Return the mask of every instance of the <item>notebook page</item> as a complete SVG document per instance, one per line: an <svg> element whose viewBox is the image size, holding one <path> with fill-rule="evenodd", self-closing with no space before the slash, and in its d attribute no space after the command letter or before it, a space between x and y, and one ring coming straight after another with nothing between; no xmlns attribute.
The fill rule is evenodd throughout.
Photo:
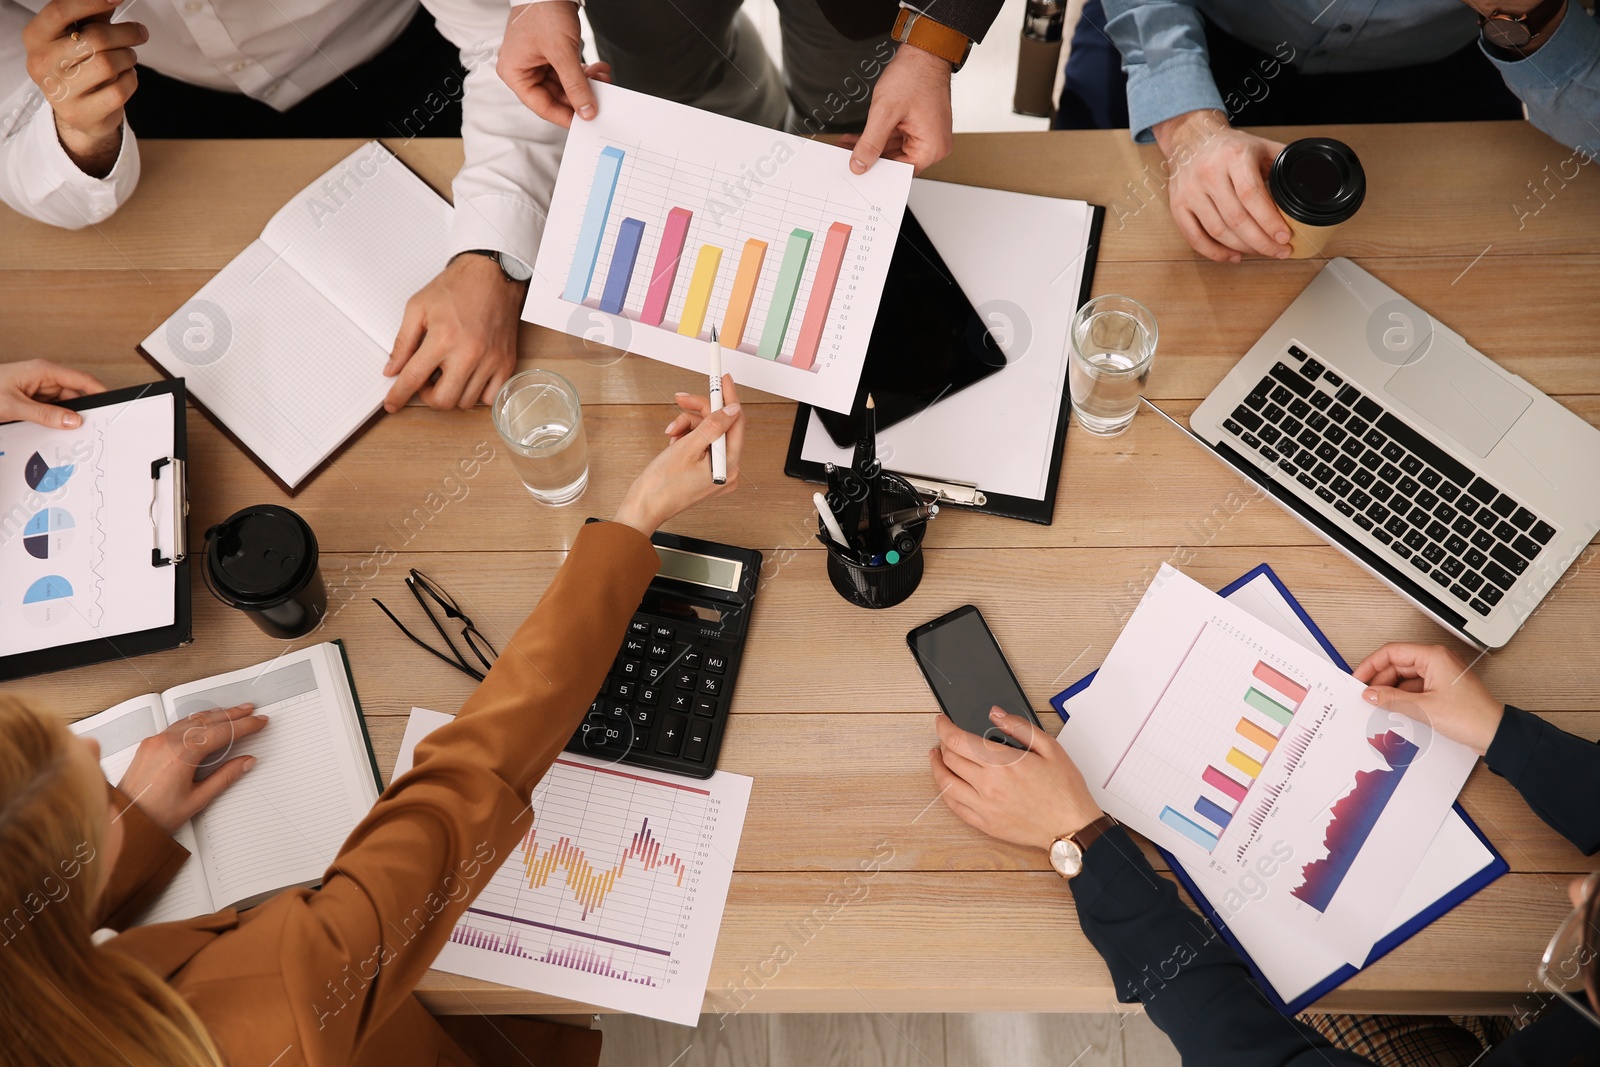
<svg viewBox="0 0 1600 1067"><path fill-rule="evenodd" d="M262 241L277 252L383 349L386 358L398 332L406 301L442 270L448 260L448 237L452 210L449 204L377 141L364 145L284 205L263 230Z"/></svg>
<svg viewBox="0 0 1600 1067"><path fill-rule="evenodd" d="M147 693L71 725L74 734L96 740L101 746L101 767L108 781L114 784L120 782L143 739L165 729L167 725L159 697ZM172 836L191 853L170 884L132 924L139 925L183 919L210 913L213 908L192 823L185 822Z"/></svg>
<svg viewBox="0 0 1600 1067"><path fill-rule="evenodd" d="M326 296L265 244L257 240L225 267L168 321L143 341L144 350L172 375L186 377L189 392L274 473L292 488L380 408L391 382L381 374L390 349L378 345L327 300Z"/></svg>
<svg viewBox="0 0 1600 1067"><path fill-rule="evenodd" d="M251 900L289 886L316 884L377 794L365 751L352 751L348 731L337 718L348 713L338 694L346 689L342 667L334 677L325 645L319 645L249 668L167 691L168 717L173 721L202 710L250 701L271 720L269 727L232 746L228 756L255 755L257 765L195 818L196 832L204 848L211 896L222 906Z"/></svg>

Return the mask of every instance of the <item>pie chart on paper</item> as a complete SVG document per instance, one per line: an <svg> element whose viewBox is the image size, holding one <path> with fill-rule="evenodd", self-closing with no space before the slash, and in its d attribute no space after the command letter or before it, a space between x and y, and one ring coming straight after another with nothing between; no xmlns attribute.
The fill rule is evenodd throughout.
<svg viewBox="0 0 1600 1067"><path fill-rule="evenodd" d="M45 560L61 554L73 540L75 523L71 514L63 508L51 507L37 512L27 522L23 531L23 544L28 553L38 559Z"/></svg>
<svg viewBox="0 0 1600 1067"><path fill-rule="evenodd" d="M29 488L42 493L53 492L61 488L67 481L75 470L75 465L70 463L57 466L52 466L36 451L30 457L25 466L24 476Z"/></svg>
<svg viewBox="0 0 1600 1067"><path fill-rule="evenodd" d="M71 600L74 592L70 582L58 575L51 575L39 579L29 586L23 597L23 613L33 625L41 627L52 625L61 621L73 610Z"/></svg>

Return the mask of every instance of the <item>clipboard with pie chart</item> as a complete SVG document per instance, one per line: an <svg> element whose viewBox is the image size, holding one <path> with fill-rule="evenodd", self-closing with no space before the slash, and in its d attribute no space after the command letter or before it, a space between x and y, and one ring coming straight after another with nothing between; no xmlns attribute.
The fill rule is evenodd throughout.
<svg viewBox="0 0 1600 1067"><path fill-rule="evenodd" d="M190 568L186 553L186 394L182 378L64 401L84 418L79 428L54 429L23 422L0 423L0 681L180 646L191 639Z"/></svg>

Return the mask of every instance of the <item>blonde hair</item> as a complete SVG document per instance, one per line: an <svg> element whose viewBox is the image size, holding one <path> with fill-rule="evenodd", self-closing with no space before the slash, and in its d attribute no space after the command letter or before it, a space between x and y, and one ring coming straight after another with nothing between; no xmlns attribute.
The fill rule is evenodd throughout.
<svg viewBox="0 0 1600 1067"><path fill-rule="evenodd" d="M93 791L71 753L78 742L60 720L34 711L13 698L0 696L0 1002L6 1005L0 1044L0 1063L76 1067L114 1062L140 1067L221 1067L222 1057L197 1016L176 991L142 965L118 952L101 950L91 941L98 891L108 875L102 854L107 824L104 796Z"/></svg>

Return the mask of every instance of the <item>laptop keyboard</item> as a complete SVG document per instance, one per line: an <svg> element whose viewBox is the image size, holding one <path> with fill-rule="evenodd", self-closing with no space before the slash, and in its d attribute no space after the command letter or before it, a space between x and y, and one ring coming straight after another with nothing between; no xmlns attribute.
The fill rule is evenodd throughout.
<svg viewBox="0 0 1600 1067"><path fill-rule="evenodd" d="M1223 423L1225 431L1272 463L1366 533L1373 541L1481 616L1488 616L1557 532L1552 525L1449 454L1296 346L1288 347L1287 362L1279 361Z"/></svg>

